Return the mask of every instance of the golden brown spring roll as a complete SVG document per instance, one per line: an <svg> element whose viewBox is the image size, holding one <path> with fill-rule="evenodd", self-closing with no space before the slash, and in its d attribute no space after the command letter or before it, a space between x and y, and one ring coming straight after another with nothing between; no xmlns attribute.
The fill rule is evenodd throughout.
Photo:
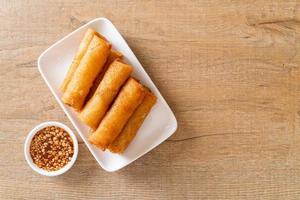
<svg viewBox="0 0 300 200"><path fill-rule="evenodd" d="M117 59L121 59L123 55L120 52L112 50L111 51L104 66L102 71L99 74L95 80L91 89L86 99L87 101L93 96L101 81L102 80L105 73L108 68L113 61Z"/></svg>
<svg viewBox="0 0 300 200"><path fill-rule="evenodd" d="M74 58L65 78L60 88L61 92L65 92L66 89L73 76L73 75L77 68L81 60L89 46L90 43L95 33L95 31L91 29L88 29L84 35L77 52Z"/></svg>
<svg viewBox="0 0 300 200"><path fill-rule="evenodd" d="M90 142L98 147L103 150L107 148L109 144L111 144L120 133L122 129L128 120L135 110L141 103L145 95L145 90L143 86L135 80L133 78L129 78L129 79L123 87L117 97L110 109L106 114L100 124L96 131L90 135L89 140Z"/></svg>
<svg viewBox="0 0 300 200"><path fill-rule="evenodd" d="M117 60L115 60L109 67L106 72L95 93L92 97L87 103L82 110L79 115L79 119L95 130L98 126L103 117L116 96L118 92L121 87L129 77L132 71L132 67Z"/></svg>
<svg viewBox="0 0 300 200"><path fill-rule="evenodd" d="M76 70L70 82L69 83L65 92L63 95L62 100L65 103L78 110L82 108L84 101L89 91L92 86L93 82L99 73L102 69L106 61L110 51L111 45L101 38L96 35L94 35L92 40L85 54L81 60L79 65Z"/></svg>
<svg viewBox="0 0 300 200"><path fill-rule="evenodd" d="M143 122L153 106L156 102L156 97L152 92L148 91L147 91L145 96L142 102L134 112L132 116L129 119L127 123L117 138L110 144L108 148L111 152L118 153L123 153L135 136Z"/></svg>

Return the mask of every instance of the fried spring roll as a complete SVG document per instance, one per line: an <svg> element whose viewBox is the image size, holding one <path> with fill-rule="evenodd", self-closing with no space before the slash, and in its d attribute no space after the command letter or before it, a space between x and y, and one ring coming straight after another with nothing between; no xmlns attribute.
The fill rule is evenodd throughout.
<svg viewBox="0 0 300 200"><path fill-rule="evenodd" d="M91 29L88 29L84 35L83 39L82 40L75 56L64 80L60 88L61 92L65 92L66 89L73 76L73 75L77 68L81 60L89 46L90 43L93 38L95 31Z"/></svg>
<svg viewBox="0 0 300 200"><path fill-rule="evenodd" d="M123 87L117 97L110 109L106 114L100 124L96 131L90 135L89 140L90 142L98 147L103 150L107 148L109 144L111 144L120 133L126 123L135 110L141 103L145 95L145 90L143 86L135 80L133 78L129 78L129 79Z"/></svg>
<svg viewBox="0 0 300 200"><path fill-rule="evenodd" d="M88 101L94 94L98 87L106 71L112 62L117 59L121 59L123 55L120 52L112 50L111 51L104 66L102 71L99 74L95 80L93 84L92 88L91 88L86 100Z"/></svg>
<svg viewBox="0 0 300 200"><path fill-rule="evenodd" d="M109 67L106 72L96 91L92 97L87 103L82 110L79 115L79 119L95 130L98 126L103 117L116 96L121 87L129 77L132 71L132 67L117 60L115 60Z"/></svg>
<svg viewBox="0 0 300 200"><path fill-rule="evenodd" d="M89 92L89 91L92 86L93 82L101 70L102 70L110 51L111 45L101 38L96 35L94 35L92 40L85 54L81 60L79 65L76 70L70 82L69 83L65 92L63 95L62 100L65 103L78 110L82 108L84 101Z"/></svg>
<svg viewBox="0 0 300 200"><path fill-rule="evenodd" d="M123 153L135 136L142 124L148 114L153 106L156 102L156 98L157 99L155 95L149 91L147 91L145 96L142 102L134 112L132 116L129 119L122 131L116 139L110 144L108 148L111 152L116 153Z"/></svg>

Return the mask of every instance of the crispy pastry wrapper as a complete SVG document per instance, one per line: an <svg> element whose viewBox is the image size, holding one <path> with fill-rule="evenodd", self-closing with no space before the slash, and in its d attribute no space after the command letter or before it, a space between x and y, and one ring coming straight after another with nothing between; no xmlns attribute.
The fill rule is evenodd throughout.
<svg viewBox="0 0 300 200"><path fill-rule="evenodd" d="M123 87L109 110L104 117L96 131L90 135L89 140L90 142L98 147L104 151L116 138L120 133L130 117L136 109L141 103L145 95L145 88L133 78L129 78L125 85Z"/></svg>
<svg viewBox="0 0 300 200"><path fill-rule="evenodd" d="M110 144L108 148L111 152L116 153L123 153L134 138L136 135L139 129L143 123L145 119L151 110L151 109L155 104L157 99L155 95L150 91L147 91L145 96L142 102L134 112L132 116L129 119L122 131L116 139Z"/></svg>
<svg viewBox="0 0 300 200"><path fill-rule="evenodd" d="M93 85L89 92L88 97L87 95L86 101L90 100L96 91L99 85L102 80L104 75L108 68L113 62L114 61L118 59L118 60L122 60L120 59L124 56L119 52L114 50L111 50L111 51L104 66L102 71L98 74L97 78L94 80Z"/></svg>
<svg viewBox="0 0 300 200"><path fill-rule="evenodd" d="M68 71L60 88L61 92L65 92L66 89L74 74L81 60L88 48L91 41L92 40L95 33L96 32L92 29L88 29L84 35L76 54Z"/></svg>
<svg viewBox="0 0 300 200"><path fill-rule="evenodd" d="M121 87L129 77L133 69L130 65L125 64L117 60L115 60L109 67L106 72L104 76L97 89L92 97L87 103L82 110L79 115L80 120L85 123L93 129L95 130L104 116L114 99L117 95Z"/></svg>
<svg viewBox="0 0 300 200"><path fill-rule="evenodd" d="M89 91L92 86L93 82L97 76L102 70L105 63L110 52L111 45L101 38L96 35L94 35L92 40L85 54L82 58L79 65L74 73L73 77L69 83L65 92L62 97L62 101L66 104L69 105L79 111L82 107L85 101L86 96L88 95Z"/></svg>

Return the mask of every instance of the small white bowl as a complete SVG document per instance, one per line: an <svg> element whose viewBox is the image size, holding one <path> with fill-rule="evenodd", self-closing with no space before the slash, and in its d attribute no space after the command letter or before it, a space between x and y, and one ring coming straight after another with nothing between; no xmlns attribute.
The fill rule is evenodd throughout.
<svg viewBox="0 0 300 200"><path fill-rule="evenodd" d="M72 130L64 124L63 124L59 122L52 121L48 122L45 122L38 125L31 130L27 136L26 141L25 139L24 151L25 157L28 164L32 169L42 175L49 176L57 176L62 174L69 170L73 165L75 162L77 158L78 152L78 142L76 137ZM50 126L56 126L61 128L65 130L69 134L73 141L74 149L74 153L72 158L70 162L66 163L68 164L56 171L48 171L40 168L34 163L30 154L30 146L32 139L37 132L44 128Z"/></svg>

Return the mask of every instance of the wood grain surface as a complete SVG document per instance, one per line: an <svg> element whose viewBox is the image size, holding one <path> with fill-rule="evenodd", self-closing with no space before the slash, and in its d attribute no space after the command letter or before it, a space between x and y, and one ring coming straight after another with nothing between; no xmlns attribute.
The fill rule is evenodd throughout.
<svg viewBox="0 0 300 200"><path fill-rule="evenodd" d="M12 1L0 0L0 178L0 199L300 199L300 1L278 0L235 0L214 1L210 0L166 1L109 1L30 1L26 0ZM172 137L152 151L125 168L115 173L106 172L100 168L84 144L80 142L79 157L73 168L62 176L51 178L41 176L32 171L25 161L23 151L23 142L29 130L41 121L54 120L60 121L72 127L39 74L37 67L37 57L50 45L88 21L101 16L109 18L124 36L142 64L160 90L173 110L178 120L178 130Z"/></svg>

